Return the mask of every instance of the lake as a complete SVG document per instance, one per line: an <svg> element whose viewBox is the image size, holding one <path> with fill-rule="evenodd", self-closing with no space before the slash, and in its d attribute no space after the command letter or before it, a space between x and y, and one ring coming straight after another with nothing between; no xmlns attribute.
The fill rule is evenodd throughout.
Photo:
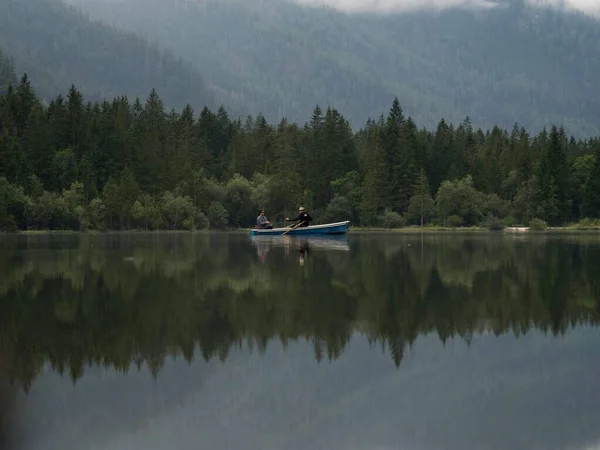
<svg viewBox="0 0 600 450"><path fill-rule="evenodd" d="M429 234L353 233L339 238L252 238L243 233L4 235L0 239L0 448L9 450L128 449L362 450L429 449L594 449L600 442L600 395L597 390L600 365L600 235Z"/></svg>

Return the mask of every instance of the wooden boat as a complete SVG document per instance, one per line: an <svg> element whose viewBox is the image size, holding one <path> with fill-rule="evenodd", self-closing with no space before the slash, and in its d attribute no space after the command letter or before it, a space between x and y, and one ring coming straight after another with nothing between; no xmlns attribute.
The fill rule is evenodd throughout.
<svg viewBox="0 0 600 450"><path fill-rule="evenodd" d="M250 234L254 236L271 236L282 235L285 233L286 236L309 235L343 234L348 232L350 221L341 222L308 226L309 227L285 228L261 229L251 229Z"/></svg>

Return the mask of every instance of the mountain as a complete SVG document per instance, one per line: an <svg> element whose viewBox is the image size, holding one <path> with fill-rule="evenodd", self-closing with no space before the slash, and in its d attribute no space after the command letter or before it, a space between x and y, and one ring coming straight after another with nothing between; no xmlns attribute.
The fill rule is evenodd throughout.
<svg viewBox="0 0 600 450"><path fill-rule="evenodd" d="M260 111L272 122L285 116L291 120L306 120L315 104L336 106L357 128L369 117L377 117L389 108L389 99L398 96L406 112L421 125L433 127L442 117L456 124L468 115L475 125L510 127L516 122L536 131L552 123L564 125L568 133L584 136L599 133L600 111L597 101L600 67L600 22L581 13L526 6L523 0L505 0L498 6L486 9L448 9L440 11L417 11L383 15L362 13L350 14L327 8L311 8L280 0L69 0L93 17L123 28L139 31L196 64L212 85L218 85L219 100L228 105L237 105L254 114Z"/></svg>
<svg viewBox="0 0 600 450"><path fill-rule="evenodd" d="M182 108L188 103L200 110L206 104L213 105L214 98L197 69L169 51L162 50L139 36L117 30L108 26L92 22L73 8L55 0L1 0L0 5L0 47L14 59L14 65L18 75L27 72L37 92L47 101L59 93L66 93L71 84L75 84L89 100L111 99L122 94L145 99L154 87L158 90L168 107Z"/></svg>

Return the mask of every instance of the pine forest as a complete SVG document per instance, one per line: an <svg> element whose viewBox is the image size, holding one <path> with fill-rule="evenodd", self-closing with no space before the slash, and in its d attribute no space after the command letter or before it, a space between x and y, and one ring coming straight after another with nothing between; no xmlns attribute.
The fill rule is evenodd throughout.
<svg viewBox="0 0 600 450"><path fill-rule="evenodd" d="M125 96L102 102L87 102L74 85L65 97L59 95L46 105L37 96L26 74L14 86L8 58L0 58L0 87L5 83L0 100L0 229L4 231L31 230L169 230L222 229L253 226L259 209L265 209L269 221L278 226L302 204L318 224L350 219L353 226L395 228L407 226L482 227L497 229L515 225L544 226L595 225L600 213L600 140L571 138L560 126L531 132L516 124L509 131L495 126L489 130L475 129L467 116L459 125L441 119L434 131L421 128L402 110L401 99L390 99L390 109L378 118L369 120L358 131L332 106L316 106L305 124L290 123L284 117L277 124L268 123L263 116L231 119L223 106L213 112L207 107L196 113L189 105L180 111L166 109L157 91L152 90L146 99L131 101Z"/></svg>

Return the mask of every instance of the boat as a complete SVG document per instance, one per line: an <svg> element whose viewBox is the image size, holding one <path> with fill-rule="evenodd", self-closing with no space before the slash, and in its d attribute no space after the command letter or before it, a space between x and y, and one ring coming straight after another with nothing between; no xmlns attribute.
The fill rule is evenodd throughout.
<svg viewBox="0 0 600 450"><path fill-rule="evenodd" d="M312 225L307 227L287 228L259 229L251 229L250 234L254 236L271 236L282 235L285 233L286 236L311 235L319 235L346 234L349 228L350 221L341 222L318 225Z"/></svg>

